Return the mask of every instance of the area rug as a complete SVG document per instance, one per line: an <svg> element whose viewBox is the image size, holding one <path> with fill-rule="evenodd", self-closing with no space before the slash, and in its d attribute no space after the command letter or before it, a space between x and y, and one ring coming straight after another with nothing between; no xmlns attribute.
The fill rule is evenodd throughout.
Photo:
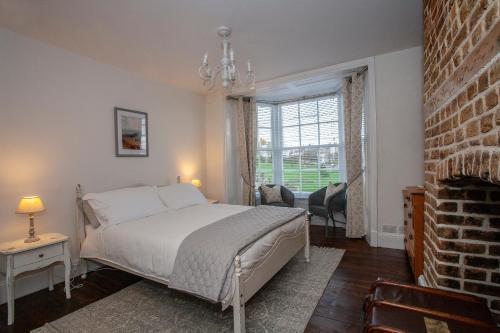
<svg viewBox="0 0 500 333"><path fill-rule="evenodd" d="M90 333L140 332L233 332L232 307L222 313L219 306L189 295L171 290L164 286L150 281L143 280L135 284L57 320L32 331L38 333L92 332ZM311 259L309 264L305 262L302 251L295 257L260 290L246 305L246 324L247 332L303 332L330 278L337 267L344 253L344 250L330 248L311 247Z"/></svg>

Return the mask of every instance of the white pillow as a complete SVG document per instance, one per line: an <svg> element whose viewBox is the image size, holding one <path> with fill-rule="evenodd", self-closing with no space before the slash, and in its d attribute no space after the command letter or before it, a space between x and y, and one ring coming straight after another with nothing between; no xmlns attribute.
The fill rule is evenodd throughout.
<svg viewBox="0 0 500 333"><path fill-rule="evenodd" d="M267 185L261 185L261 187L265 200L268 204L271 203L282 203L283 201L281 193L281 185L276 185L272 187L268 187Z"/></svg>
<svg viewBox="0 0 500 333"><path fill-rule="evenodd" d="M204 196L196 187L191 184L176 184L174 185L159 187L158 190L159 196L164 205L170 208L174 208L176 209L198 204L204 204L208 203L207 199Z"/></svg>
<svg viewBox="0 0 500 333"><path fill-rule="evenodd" d="M141 186L139 187L132 187L99 193L90 193L85 195L82 199L87 201L92 208L96 217L101 225L106 227L112 225L157 214L167 209L159 198L156 187L148 186Z"/></svg>
<svg viewBox="0 0 500 333"><path fill-rule="evenodd" d="M326 205L329 197L336 194L344 189L344 183L340 183L338 186L334 185L334 183L330 182L329 183L326 190L324 202L324 205Z"/></svg>

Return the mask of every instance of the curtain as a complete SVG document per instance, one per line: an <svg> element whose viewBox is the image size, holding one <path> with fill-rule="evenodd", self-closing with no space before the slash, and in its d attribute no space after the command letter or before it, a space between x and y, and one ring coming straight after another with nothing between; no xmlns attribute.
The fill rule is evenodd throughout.
<svg viewBox="0 0 500 333"><path fill-rule="evenodd" d="M238 122L239 142L240 152L240 169L243 182L243 191L242 189L243 204L254 206L256 201L255 192L255 179L256 167L255 163L256 145L256 103L255 98L246 98L240 97L238 100L237 114Z"/></svg>
<svg viewBox="0 0 500 333"><path fill-rule="evenodd" d="M362 146L362 121L364 86L363 76L354 73L351 77L344 78L342 88L344 120L344 133L346 161L347 181L348 186L347 197L347 209L346 236L349 238L360 238L365 235L364 218L363 189Z"/></svg>
<svg viewBox="0 0 500 333"><path fill-rule="evenodd" d="M242 205L242 185L243 183L241 175L240 158L239 150L240 152L238 124L238 111L239 100L235 99L227 99L225 107L226 110L224 119L225 123L225 202L229 204Z"/></svg>

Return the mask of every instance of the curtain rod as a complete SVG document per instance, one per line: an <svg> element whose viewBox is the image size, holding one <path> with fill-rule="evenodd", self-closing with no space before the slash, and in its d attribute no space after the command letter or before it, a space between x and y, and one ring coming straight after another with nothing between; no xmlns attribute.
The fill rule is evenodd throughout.
<svg viewBox="0 0 500 333"><path fill-rule="evenodd" d="M337 94L340 90L336 90L336 91L320 94L304 96L297 98L290 99L278 101L257 100L258 103L269 104L283 104L298 101L312 99L330 96Z"/></svg>

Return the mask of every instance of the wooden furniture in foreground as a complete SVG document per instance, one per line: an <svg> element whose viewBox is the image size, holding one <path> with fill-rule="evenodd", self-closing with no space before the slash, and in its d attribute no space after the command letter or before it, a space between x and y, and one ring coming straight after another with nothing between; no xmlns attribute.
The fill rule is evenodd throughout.
<svg viewBox="0 0 500 333"><path fill-rule="evenodd" d="M14 306L15 302L14 287L14 281L15 277L21 274L36 271L44 268L48 268L49 280L49 290L53 290L53 266L62 262L65 266L65 290L67 299L71 299L70 288L70 275L71 267L69 245L69 239L66 235L54 233L39 235L40 240L35 242L25 243L23 239L0 244L0 273L4 274L6 278L6 290L8 310L8 325L14 324Z"/></svg>
<svg viewBox="0 0 500 333"><path fill-rule="evenodd" d="M405 247L412 270L416 281L421 274L423 271L423 260L424 252L423 248L424 238L424 189L420 187L407 187L403 190L404 210L404 239Z"/></svg>
<svg viewBox="0 0 500 333"><path fill-rule="evenodd" d="M493 320L491 313L486 305L480 298L470 295L401 283L379 279L371 286L369 295L365 297L364 309L365 319L364 332L388 332L392 333L401 332L429 332L442 333L466 332L470 333L489 332L499 332Z"/></svg>

